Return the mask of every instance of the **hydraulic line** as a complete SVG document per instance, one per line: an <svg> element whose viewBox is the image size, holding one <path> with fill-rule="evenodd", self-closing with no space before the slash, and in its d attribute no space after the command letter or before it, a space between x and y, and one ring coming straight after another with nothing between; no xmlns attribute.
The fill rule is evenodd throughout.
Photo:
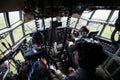
<svg viewBox="0 0 120 80"><path fill-rule="evenodd" d="M44 0L41 2L41 6L42 10L41 8L42 16L42 26L44 29L44 39L45 51L47 51L46 48L46 36L45 25L44 16L45 18L44 13L45 12L44 9L45 9L44 4ZM40 12L40 9L39 10Z"/></svg>
<svg viewBox="0 0 120 80"><path fill-rule="evenodd" d="M53 20L53 10L54 4L54 0L51 0L51 27L50 36L49 41L50 39L49 43L49 47L50 45L49 50L50 51L52 45L53 33L53 22L52 24Z"/></svg>
<svg viewBox="0 0 120 80"><path fill-rule="evenodd" d="M69 12L66 26L67 26L65 30L65 37L63 42L63 46L60 54L58 54L58 57L61 61L62 52L63 54L64 50L65 48L67 50L66 46L67 48L66 43L68 35L67 37L68 32L67 34L67 28L68 28L70 24L70 20L72 13L73 7L75 6L69 6L68 10L69 8ZM89 5L81 4L79 10L78 14L81 15L83 12L88 6ZM71 4L72 4L72 3L71 2ZM79 15L79 17L80 17L80 16ZM78 21L79 21L79 20L78 19Z"/></svg>
<svg viewBox="0 0 120 80"><path fill-rule="evenodd" d="M72 13L72 8L69 8L69 11L67 21L66 25L64 38L63 42L63 46L61 51L58 55L59 60L61 60L61 57L63 53L65 48L66 48L66 41L68 36L67 35L68 33L67 28L69 27L70 23L70 21Z"/></svg>

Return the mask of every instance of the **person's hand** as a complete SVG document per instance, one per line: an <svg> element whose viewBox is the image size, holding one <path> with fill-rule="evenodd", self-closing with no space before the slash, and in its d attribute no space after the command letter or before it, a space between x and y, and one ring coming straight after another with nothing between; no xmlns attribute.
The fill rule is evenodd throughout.
<svg viewBox="0 0 120 80"><path fill-rule="evenodd" d="M40 61L45 68L47 68L47 60L44 58L40 58Z"/></svg>

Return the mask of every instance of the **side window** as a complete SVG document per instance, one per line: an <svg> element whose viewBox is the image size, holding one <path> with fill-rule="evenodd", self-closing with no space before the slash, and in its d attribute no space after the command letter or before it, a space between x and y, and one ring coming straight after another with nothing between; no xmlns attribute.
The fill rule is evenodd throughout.
<svg viewBox="0 0 120 80"><path fill-rule="evenodd" d="M114 31L115 27L108 25L106 25L104 30L102 34L100 35L103 37L110 39L113 31ZM116 21L118 17L118 12L120 11L117 10L115 11L114 12L110 20L109 19L109 23L114 24L115 24L115 20ZM116 33L115 38L116 40L118 38L119 34L120 33Z"/></svg>
<svg viewBox="0 0 120 80"><path fill-rule="evenodd" d="M31 21L30 21L24 24L25 30L25 34L27 34L31 32L36 29L35 21L33 20Z"/></svg>
<svg viewBox="0 0 120 80"><path fill-rule="evenodd" d="M110 20L110 23L114 24L118 17L118 15L119 11L117 9L113 14Z"/></svg>
<svg viewBox="0 0 120 80"><path fill-rule="evenodd" d="M10 43L8 44L12 45L11 39L9 34L7 33L5 33L0 36L5 36L6 34L6 36L3 40L1 37L0 42L0 49L3 53L6 49L2 44L3 43L5 43L8 49L9 48L11 47L7 44Z"/></svg>
<svg viewBox="0 0 120 80"><path fill-rule="evenodd" d="M91 33L91 31L99 31L98 36L101 31L103 27L103 24L95 23L90 22L88 26L88 27Z"/></svg>
<svg viewBox="0 0 120 80"><path fill-rule="evenodd" d="M66 26L67 18L68 17L63 17L61 18L62 26L66 27L64 26Z"/></svg>
<svg viewBox="0 0 120 80"><path fill-rule="evenodd" d="M111 37L111 35L113 31L113 30L116 28L108 25L107 25L104 30L102 34L100 35L103 37L110 39Z"/></svg>
<svg viewBox="0 0 120 80"><path fill-rule="evenodd" d="M87 21L82 19L81 20L80 18L79 23L76 28L79 29L80 29L81 26L85 26L87 23Z"/></svg>
<svg viewBox="0 0 120 80"><path fill-rule="evenodd" d="M92 21L96 21L100 22L98 21L102 22L103 20L103 22L107 20L109 15L111 11L112 10L96 10L94 14L91 19ZM90 22L88 26L91 32L92 31L99 31L98 36L101 31L103 27L104 23L102 24L100 23ZM100 35L103 37L110 38L110 35L112 35L108 33L111 33L111 28L112 30L114 29L107 26L109 25L107 25L104 31L106 31L102 33L104 34Z"/></svg>
<svg viewBox="0 0 120 80"><path fill-rule="evenodd" d="M17 28L13 30L13 36L16 43L18 41L23 37L22 26L21 26L17 27Z"/></svg>
<svg viewBox="0 0 120 80"><path fill-rule="evenodd" d="M4 15L3 13L0 13L0 29L2 29L6 27L7 27L6 24L5 20Z"/></svg>
<svg viewBox="0 0 120 80"><path fill-rule="evenodd" d="M20 40L23 36L22 22L19 24L13 24L15 23L23 19L21 18L23 17L19 17L23 15L21 14L20 16L20 11L12 11L14 12L10 12L0 13L0 51L4 52L3 53L7 50L3 44L4 43L7 47L9 49L12 47L9 45L13 45L12 46L16 44L16 42ZM11 20L10 21L10 25L6 23L9 23L7 22L8 20L7 19ZM8 15L8 19L7 17Z"/></svg>
<svg viewBox="0 0 120 80"><path fill-rule="evenodd" d="M12 25L20 20L20 12L18 11L12 11L14 12L9 12L10 25Z"/></svg>

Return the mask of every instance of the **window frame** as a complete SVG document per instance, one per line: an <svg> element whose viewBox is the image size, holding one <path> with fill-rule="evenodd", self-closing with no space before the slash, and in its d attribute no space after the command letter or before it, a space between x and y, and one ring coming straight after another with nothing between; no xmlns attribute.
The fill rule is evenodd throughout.
<svg viewBox="0 0 120 80"><path fill-rule="evenodd" d="M11 43L12 47L18 43L23 37L25 37L23 30L23 25L24 27L23 22L24 24L24 19L23 12L21 11L19 11L20 18L18 22L17 20L14 24L10 25L9 18L9 13L8 15L9 12L2 13L4 14L4 18L6 23L6 27L1 29L0 30L0 35L4 34L5 33L9 33L10 38L10 42L13 42ZM22 33L22 37L17 41L15 43L14 38L12 32L14 30L16 30L14 29L19 27L21 26ZM7 53L5 52L9 50L5 50L4 52L3 50L3 53ZM21 14L23 15L20 15ZM9 47L9 49L10 49L10 48Z"/></svg>

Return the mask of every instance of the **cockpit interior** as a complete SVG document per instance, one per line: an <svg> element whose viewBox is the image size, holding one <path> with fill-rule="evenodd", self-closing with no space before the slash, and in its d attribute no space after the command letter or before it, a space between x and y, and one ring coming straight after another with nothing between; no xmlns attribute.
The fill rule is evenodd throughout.
<svg viewBox="0 0 120 80"><path fill-rule="evenodd" d="M98 43L102 46L104 51L106 55L106 58L104 62L95 69L103 73L105 79L101 79L98 77L94 80L120 80L120 23L120 0L1 0L0 3L0 80L64 80L63 78L70 74L69 68L69 67L73 67L76 69L78 68L73 59L74 59L75 44L79 42L83 42ZM73 72L73 68L70 68ZM71 80L77 80L76 78ZM72 79L67 79L70 80Z"/></svg>

